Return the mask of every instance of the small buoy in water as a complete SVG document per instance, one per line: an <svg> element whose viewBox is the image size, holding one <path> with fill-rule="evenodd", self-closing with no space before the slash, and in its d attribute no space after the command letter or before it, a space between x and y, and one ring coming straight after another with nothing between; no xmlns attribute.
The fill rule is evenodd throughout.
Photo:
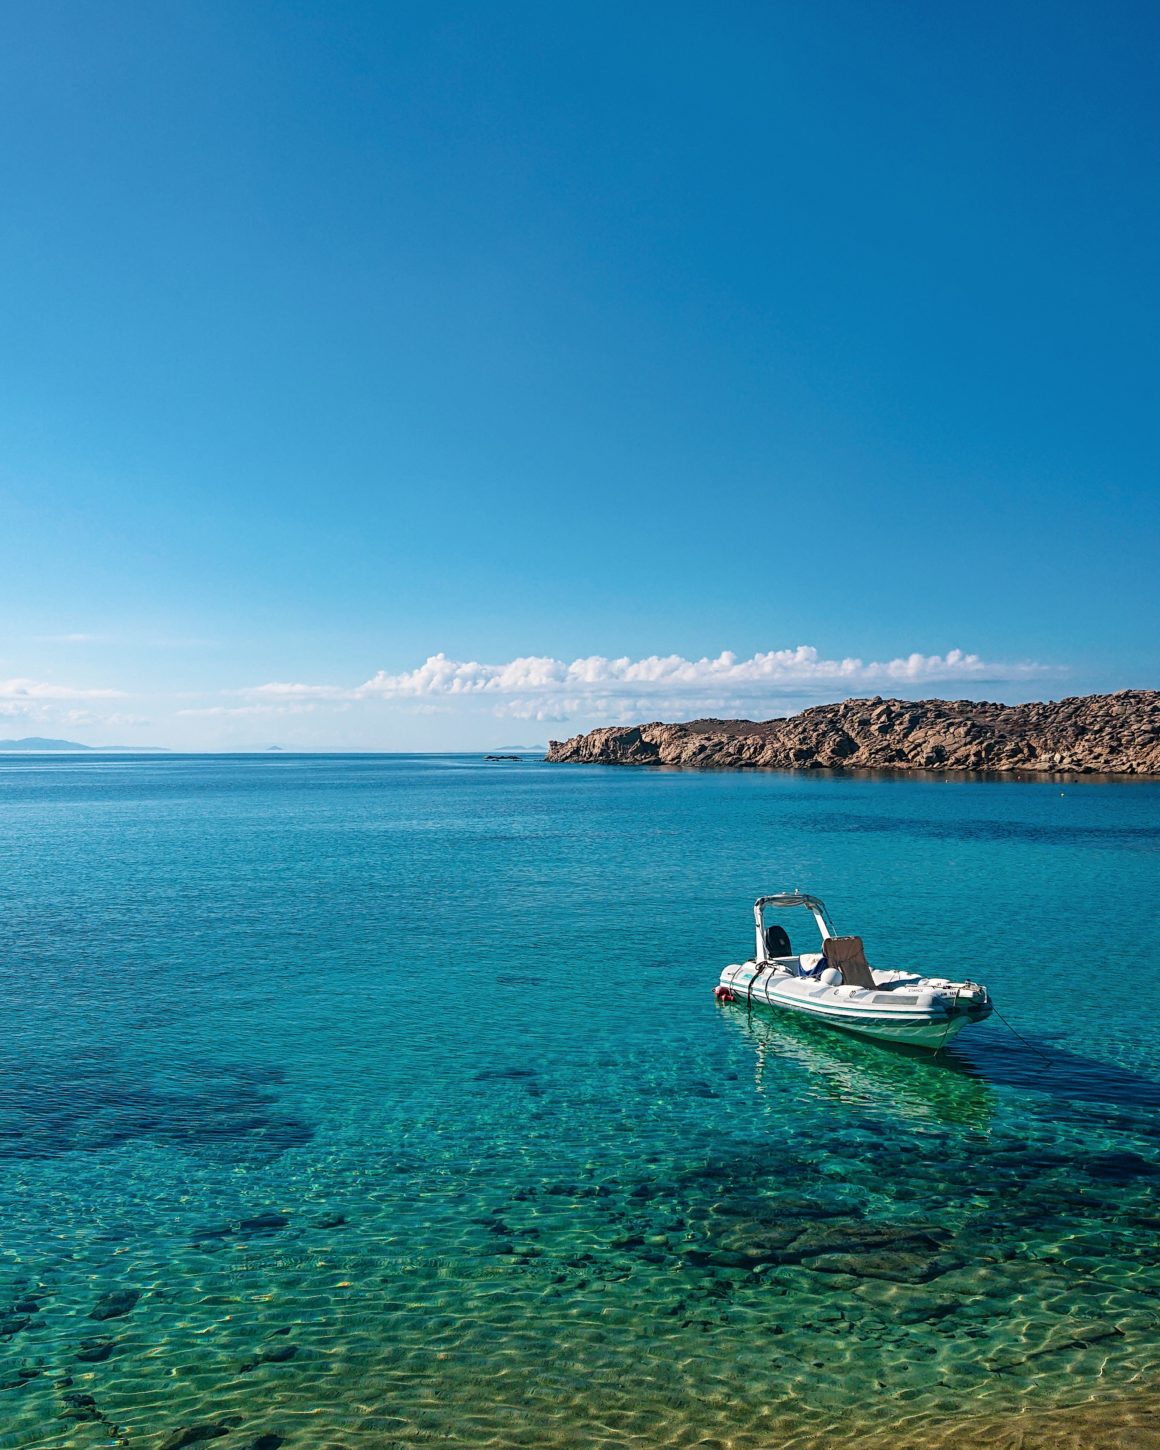
<svg viewBox="0 0 1160 1450"><path fill-rule="evenodd" d="M732 989L720 983L714 990L714 997L719 1002L727 1003L735 1001L735 996Z"/></svg>

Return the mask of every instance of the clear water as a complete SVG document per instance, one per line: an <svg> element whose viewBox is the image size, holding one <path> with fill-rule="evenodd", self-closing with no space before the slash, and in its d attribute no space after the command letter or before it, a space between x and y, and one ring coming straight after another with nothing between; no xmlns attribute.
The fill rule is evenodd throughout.
<svg viewBox="0 0 1160 1450"><path fill-rule="evenodd" d="M1160 1362L1160 849L1160 786L646 772L432 757L9 759L0 770L0 1447L196 1444L243 1447L783 1446L970 1444L1149 1444ZM872 962L982 978L1036 1053L994 1020L968 1030L939 1062L713 1003L719 968L751 951L750 904L759 892L797 886L823 895L840 929L862 933Z"/></svg>

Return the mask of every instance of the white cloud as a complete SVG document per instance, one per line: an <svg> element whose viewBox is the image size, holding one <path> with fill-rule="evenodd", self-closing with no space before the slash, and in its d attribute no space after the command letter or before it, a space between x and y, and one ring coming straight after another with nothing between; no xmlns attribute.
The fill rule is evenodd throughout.
<svg viewBox="0 0 1160 1450"><path fill-rule="evenodd" d="M123 698L124 692L111 689L88 689L23 678L12 678L7 680L0 680L0 701L27 702Z"/></svg>
<svg viewBox="0 0 1160 1450"><path fill-rule="evenodd" d="M221 705L206 707L185 708L175 711L176 715L183 717L238 717L272 715L298 715L314 713L319 706L312 700L299 700L288 698L280 701L236 706ZM349 703L339 699L338 704L339 709L349 709Z"/></svg>
<svg viewBox="0 0 1160 1450"><path fill-rule="evenodd" d="M286 682L273 682L238 692L238 693L273 702L311 700L343 700L357 697L357 692L343 687Z"/></svg>
<svg viewBox="0 0 1160 1450"><path fill-rule="evenodd" d="M88 708L89 702L124 699L124 692L111 689L90 689L25 678L0 679L0 719L28 724L51 724L71 726L116 722L125 717L111 716Z"/></svg>
<svg viewBox="0 0 1160 1450"><path fill-rule="evenodd" d="M783 704L786 697L799 700L959 682L977 684L1022 681L1056 672L1036 662L997 663L954 648L943 655L910 654L878 662L857 658L825 659L810 645L758 653L742 660L728 650L713 658L690 659L677 655L639 658L591 656L568 661L546 656L528 656L497 664L454 660L439 652L415 669L394 675L381 670L359 686L273 682L237 692L255 703L233 708L236 713L301 709L311 704L369 702L397 703L429 699L490 701L497 715L540 721L562 721L578 715L665 712L672 716L711 709L728 713Z"/></svg>

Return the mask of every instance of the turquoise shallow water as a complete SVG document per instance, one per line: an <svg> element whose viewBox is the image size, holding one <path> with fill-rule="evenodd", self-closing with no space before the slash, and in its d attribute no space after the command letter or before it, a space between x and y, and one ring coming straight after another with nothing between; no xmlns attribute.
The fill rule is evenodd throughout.
<svg viewBox="0 0 1160 1450"><path fill-rule="evenodd" d="M999 1426L1018 1413L1125 1400L1160 1383L1160 984L1160 787L1148 783L943 781L494 765L457 757L68 758L10 758L0 768L0 1447L159 1446L193 1432L220 1450L445 1446L807 1446L855 1443L884 1429L907 1446L933 1442L968 1415ZM712 1002L720 966L750 953L753 897L795 885L823 895L841 930L863 934L871 961L981 978L1043 1060L993 1020L968 1030L939 1062Z"/></svg>

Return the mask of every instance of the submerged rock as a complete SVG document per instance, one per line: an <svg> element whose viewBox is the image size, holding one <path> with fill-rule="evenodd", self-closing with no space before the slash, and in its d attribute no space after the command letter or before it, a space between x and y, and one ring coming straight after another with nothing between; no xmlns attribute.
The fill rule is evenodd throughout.
<svg viewBox="0 0 1160 1450"><path fill-rule="evenodd" d="M1160 1162L1152 1161L1135 1152L1128 1150L1111 1150L1088 1155L1083 1161L1084 1171L1095 1180L1116 1185L1128 1184L1138 1178L1160 1176Z"/></svg>
<svg viewBox="0 0 1160 1450"><path fill-rule="evenodd" d="M298 1354L298 1347L292 1343L273 1347L260 1353L258 1357L260 1363L283 1363L293 1359Z"/></svg>
<svg viewBox="0 0 1160 1450"><path fill-rule="evenodd" d="M298 1352L298 1347L293 1344L283 1344L264 1349L258 1352L254 1359L240 1366L240 1373L248 1373L265 1364L277 1364L289 1362L295 1358Z"/></svg>
<svg viewBox="0 0 1160 1450"><path fill-rule="evenodd" d="M108 1359L116 1347L118 1341L112 1340L85 1340L80 1343L76 1355L77 1361L85 1363L100 1363Z"/></svg>
<svg viewBox="0 0 1160 1450"><path fill-rule="evenodd" d="M69 1065L75 1090L66 1102L45 1089L45 1065L31 1058L9 1072L6 1082L9 1094L6 1131L0 1138L0 1159L44 1159L75 1151L96 1152L143 1138L185 1151L241 1163L266 1163L288 1149L309 1142L314 1132L308 1123L279 1109L276 1096L264 1086L273 1076L263 1072L255 1074L242 1066L194 1065L178 1070L174 1090L155 1091L101 1061Z"/></svg>
<svg viewBox="0 0 1160 1450"><path fill-rule="evenodd" d="M97 1421L103 1418L97 1407L94 1397L88 1394L77 1392L70 1392L61 1396L66 1408L62 1413L62 1417L74 1419L85 1422L92 1421Z"/></svg>
<svg viewBox="0 0 1160 1450"><path fill-rule="evenodd" d="M775 1259L801 1236L802 1230L801 1225L790 1222L782 1224L742 1220L733 1223L719 1236L718 1241L722 1249L733 1251L753 1263Z"/></svg>
<svg viewBox="0 0 1160 1450"><path fill-rule="evenodd" d="M31 1380L38 1377L41 1372L40 1368L29 1366L19 1366L6 1374L0 1381L0 1390L8 1390L21 1388Z"/></svg>
<svg viewBox="0 0 1160 1450"><path fill-rule="evenodd" d="M183 1427L174 1432L161 1443L159 1450L184 1450L188 1446L224 1437L229 1433L229 1426L224 1423L204 1423Z"/></svg>
<svg viewBox="0 0 1160 1450"><path fill-rule="evenodd" d="M199 1241L223 1238L233 1234L235 1227L231 1224L219 1224L215 1225L196 1227L191 1234L192 1240Z"/></svg>
<svg viewBox="0 0 1160 1450"><path fill-rule="evenodd" d="M102 1321L127 1315L139 1301L140 1295L138 1291L127 1289L112 1291L102 1296L93 1307L88 1316L92 1320Z"/></svg>
<svg viewBox="0 0 1160 1450"><path fill-rule="evenodd" d="M806 1266L816 1272L842 1274L858 1277L884 1279L900 1283L925 1283L953 1269L962 1267L963 1260L949 1254L933 1254L904 1250L877 1250L863 1253L839 1253L819 1255L806 1261Z"/></svg>
<svg viewBox="0 0 1160 1450"><path fill-rule="evenodd" d="M275 1231L288 1226L289 1220L287 1216L276 1212L264 1212L253 1217L241 1220L239 1226L239 1230L247 1232L266 1232Z"/></svg>
<svg viewBox="0 0 1160 1450"><path fill-rule="evenodd" d="M849 1259L864 1263L874 1255L896 1253L931 1258L940 1250L940 1242L920 1224L872 1224L859 1219L808 1224L735 1223L720 1235L721 1246L732 1249L753 1263L762 1262L784 1265L805 1264L809 1267L819 1267L818 1260L824 1259L835 1265L829 1272L859 1272L837 1269L836 1261Z"/></svg>

